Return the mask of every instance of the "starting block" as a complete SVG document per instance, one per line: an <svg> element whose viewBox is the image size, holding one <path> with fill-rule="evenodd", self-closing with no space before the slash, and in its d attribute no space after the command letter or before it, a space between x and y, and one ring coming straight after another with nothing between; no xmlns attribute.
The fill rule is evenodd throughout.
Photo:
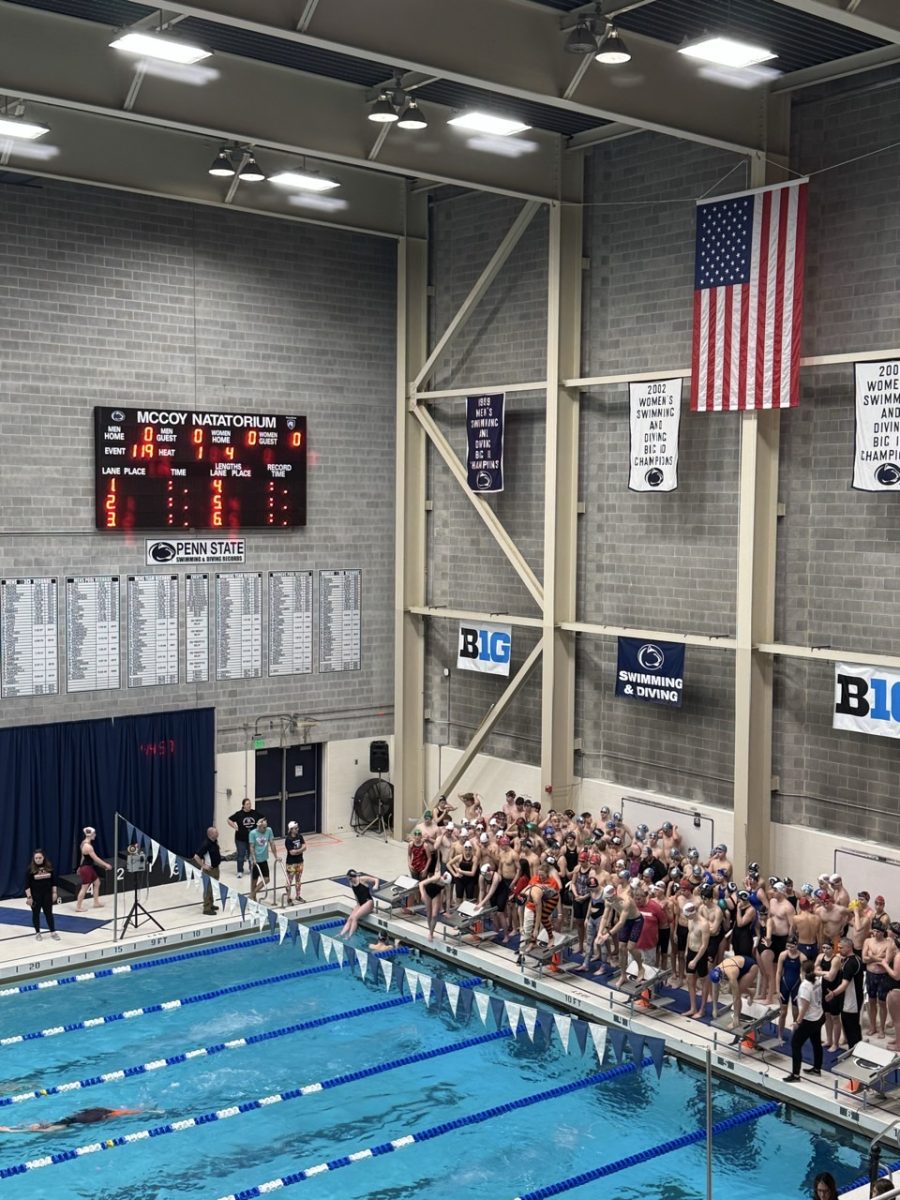
<svg viewBox="0 0 900 1200"><path fill-rule="evenodd" d="M573 932L565 933L554 932L552 941L548 941L546 933L542 930L538 940L536 944L526 949L519 948L518 961L524 971L529 966L540 974L545 968L551 966L554 957L561 954L564 949L577 943L577 934ZM558 965L555 969L568 971L569 968Z"/></svg>
<svg viewBox="0 0 900 1200"><path fill-rule="evenodd" d="M671 975L671 969L663 970L657 967L645 965L643 969L643 979L638 981L638 966L632 962L627 969L627 979L620 989L629 997L632 1014L635 1008L640 1008L648 1012L662 1013L676 1002L674 997L663 997L659 992Z"/></svg>
<svg viewBox="0 0 900 1200"><path fill-rule="evenodd" d="M861 1041L850 1050L832 1068L832 1073L849 1080L851 1091L863 1091L863 1106L867 1103L868 1091L874 1089L884 1093L895 1088L897 1083L888 1083L888 1076L900 1068L900 1055L872 1043Z"/></svg>
<svg viewBox="0 0 900 1200"><path fill-rule="evenodd" d="M491 914L497 912L497 907L492 905L481 909L471 901L464 901L459 906L455 913L443 915L443 923L454 931L459 939L465 936L470 936L479 943L491 940L497 935L497 931L492 929L484 929L483 920ZM475 929L480 923L481 929Z"/></svg>
<svg viewBox="0 0 900 1200"><path fill-rule="evenodd" d="M762 1038L758 1037L758 1032L765 1024L776 1021L780 1010L778 1006L769 1006L751 1001L743 1003L738 1028L733 1028L733 1014L730 1008L711 1022L713 1027L733 1034L734 1042L741 1054L748 1051L763 1054L783 1044L776 1037Z"/></svg>
<svg viewBox="0 0 900 1200"><path fill-rule="evenodd" d="M419 882L407 876L401 876L392 882L386 884L372 892L373 899L381 905L385 905L392 911L406 904L407 900L413 896L419 897Z"/></svg>

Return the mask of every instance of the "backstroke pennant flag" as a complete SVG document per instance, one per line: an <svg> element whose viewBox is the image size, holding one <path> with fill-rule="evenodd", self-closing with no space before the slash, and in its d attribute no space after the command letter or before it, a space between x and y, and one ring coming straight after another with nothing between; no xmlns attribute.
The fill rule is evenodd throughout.
<svg viewBox="0 0 900 1200"><path fill-rule="evenodd" d="M504 487L503 472L504 410L506 396L502 393L467 396L466 402L467 454L467 482L470 490L485 494L502 492Z"/></svg>
<svg viewBox="0 0 900 1200"><path fill-rule="evenodd" d="M696 236L691 409L699 412L789 408L798 403L808 180L804 179L698 203Z"/></svg>
<svg viewBox="0 0 900 1200"><path fill-rule="evenodd" d="M900 360L855 363L856 407L854 470L852 485L854 489L870 491L900 491Z"/></svg>
<svg viewBox="0 0 900 1200"><path fill-rule="evenodd" d="M681 412L682 378L629 383L630 417L630 455L629 490L641 492L667 492L677 489L678 449Z"/></svg>

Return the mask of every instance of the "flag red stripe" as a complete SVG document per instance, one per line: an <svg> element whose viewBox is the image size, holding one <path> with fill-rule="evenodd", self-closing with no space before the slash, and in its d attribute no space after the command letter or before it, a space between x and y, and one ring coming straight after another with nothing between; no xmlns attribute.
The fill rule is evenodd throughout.
<svg viewBox="0 0 900 1200"><path fill-rule="evenodd" d="M799 402L799 376L804 285L805 243L808 190L808 184L800 184L797 190L797 204L796 241L791 251L794 255L794 279L792 303L792 358L791 365L789 406L796 406Z"/></svg>
<svg viewBox="0 0 900 1200"><path fill-rule="evenodd" d="M692 411L704 411L698 395L698 381L700 358L700 337L702 294L701 289L694 289L694 307L691 370L691 402L690 406Z"/></svg>
<svg viewBox="0 0 900 1200"><path fill-rule="evenodd" d="M771 192L765 192L760 198L762 202L762 217L760 229L760 242L758 248L759 276L757 306L754 331L756 387L755 392L755 408L762 409L765 383L765 327L767 295L769 252L769 236L771 220Z"/></svg>
<svg viewBox="0 0 900 1200"><path fill-rule="evenodd" d="M739 393L737 399L737 409L742 410L746 409L747 391L748 349L748 335L750 315L750 285L745 283L742 287L742 301L740 331L740 358L739 381Z"/></svg>
<svg viewBox="0 0 900 1200"><path fill-rule="evenodd" d="M706 386L705 407L707 411L711 411L714 403L715 387L715 377L717 342L716 335L718 289L711 288L708 295L709 307L709 323L707 345Z"/></svg>
<svg viewBox="0 0 900 1200"><path fill-rule="evenodd" d="M772 408L786 406L786 399L781 394L781 381L783 344L787 242L787 232L789 209L791 197L786 189L781 196L778 226L776 274L776 293L772 380Z"/></svg>
<svg viewBox="0 0 900 1200"><path fill-rule="evenodd" d="M723 362L722 393L722 411L730 411L732 407L730 381L732 353L732 333L733 287L723 289L723 301L725 305L722 354Z"/></svg>

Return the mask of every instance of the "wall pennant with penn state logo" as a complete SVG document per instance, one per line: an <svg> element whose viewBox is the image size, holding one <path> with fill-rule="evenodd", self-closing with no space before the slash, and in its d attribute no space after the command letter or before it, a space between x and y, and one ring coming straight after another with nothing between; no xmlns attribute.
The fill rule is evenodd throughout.
<svg viewBox="0 0 900 1200"><path fill-rule="evenodd" d="M681 412L682 378L629 383L630 417L630 463L629 490L644 492L668 492L677 489L678 448Z"/></svg>
<svg viewBox="0 0 900 1200"><path fill-rule="evenodd" d="M900 491L900 360L855 363L856 405L855 441L853 489L869 491Z"/></svg>
<svg viewBox="0 0 900 1200"><path fill-rule="evenodd" d="M684 683L685 647L682 643L654 642L633 638L619 637L615 691L617 697L677 708L682 706Z"/></svg>
<svg viewBox="0 0 900 1200"><path fill-rule="evenodd" d="M503 470L504 416L505 397L503 393L468 396L466 400L467 454L467 480L469 489L475 492L487 494L503 492L504 487Z"/></svg>

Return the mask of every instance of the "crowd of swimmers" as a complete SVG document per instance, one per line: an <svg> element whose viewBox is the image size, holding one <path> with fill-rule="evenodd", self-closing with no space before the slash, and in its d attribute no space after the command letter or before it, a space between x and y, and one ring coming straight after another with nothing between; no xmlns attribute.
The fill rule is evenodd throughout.
<svg viewBox="0 0 900 1200"><path fill-rule="evenodd" d="M853 1046L865 1036L887 1040L889 1050L900 1051L900 923L893 922L882 897L862 891L852 898L839 875L827 872L811 883L765 875L757 862L737 871L723 843L704 852L687 844L678 826L668 821L652 831L645 823L629 828L621 814L602 807L598 813L550 810L511 791L493 812L474 793L463 793L454 806L444 797L417 822L408 840L408 873L417 883L432 941L441 916L467 901L485 910L500 944L518 934L525 951L563 929L574 933L573 951L583 959L575 969L587 974L614 973L613 985L643 982L649 966L665 971L669 985L687 989L687 1015L697 1021L716 1014L720 988L726 987L732 998L732 1023L738 1029L744 1004L753 1000L776 1012L781 1037L791 1014L795 1079L804 1041L813 1042L814 1072L821 1071L823 1033L827 1049Z"/></svg>

